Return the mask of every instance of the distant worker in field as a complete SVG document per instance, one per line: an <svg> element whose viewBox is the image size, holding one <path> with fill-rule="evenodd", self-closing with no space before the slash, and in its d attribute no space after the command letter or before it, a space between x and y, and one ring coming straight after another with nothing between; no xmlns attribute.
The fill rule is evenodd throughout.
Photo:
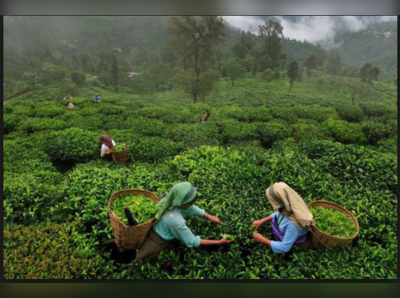
<svg viewBox="0 0 400 298"><path fill-rule="evenodd" d="M69 109L73 109L74 108L74 104L73 104L70 102L69 101L68 108Z"/></svg>
<svg viewBox="0 0 400 298"><path fill-rule="evenodd" d="M169 193L158 203L160 208L156 218L160 220L152 227L144 243L137 252L135 262L142 261L147 261L153 259L170 244L172 239L178 239L184 242L187 247L198 247L201 245L218 245L227 244L233 241L225 238L218 240L206 240L194 235L186 225L186 222L180 213L189 216L197 216L206 218L215 224L219 224L223 223L218 218L207 213L202 209L194 205L197 198L197 192L190 182L182 182L173 186Z"/></svg>
<svg viewBox="0 0 400 298"><path fill-rule="evenodd" d="M72 99L72 95L70 94L66 96L63 98L63 100Z"/></svg>
<svg viewBox="0 0 400 298"><path fill-rule="evenodd" d="M116 145L115 141L108 136L106 135L102 135L100 136L101 148L101 155L99 156L103 157L107 155L108 158L110 158L111 154L110 156L111 151L114 147Z"/></svg>
<svg viewBox="0 0 400 298"><path fill-rule="evenodd" d="M207 113L203 116L202 121L203 124L205 122L208 121L208 119L209 119L211 115L209 111L207 111Z"/></svg>
<svg viewBox="0 0 400 298"><path fill-rule="evenodd" d="M100 97L98 93L96 93L93 99L95 103L100 103Z"/></svg>
<svg viewBox="0 0 400 298"><path fill-rule="evenodd" d="M252 224L257 230L263 223L271 221L272 231L276 241L272 241L264 237L260 234L256 232L252 235L257 242L263 243L271 247L274 253L288 253L294 244L304 244L307 239L308 228L311 224L313 219L313 215L302 198L291 188L286 183L280 182L274 184L266 190L266 195L275 212L272 215L262 219L254 221Z"/></svg>

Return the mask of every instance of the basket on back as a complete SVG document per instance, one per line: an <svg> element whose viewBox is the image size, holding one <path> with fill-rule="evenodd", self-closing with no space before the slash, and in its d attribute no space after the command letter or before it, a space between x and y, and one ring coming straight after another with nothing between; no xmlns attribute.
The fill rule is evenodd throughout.
<svg viewBox="0 0 400 298"><path fill-rule="evenodd" d="M156 203L160 202L158 198L154 193L148 191L135 189L129 189L116 192L110 198L108 204L108 211L111 222L113 233L115 240L116 245L121 248L129 250L132 249L138 249L142 244L146 238L149 231L155 220L154 218L144 223L133 226L129 226L123 223L119 217L113 212L111 207L113 202L122 196L127 195L134 195L132 196L143 195Z"/></svg>
<svg viewBox="0 0 400 298"><path fill-rule="evenodd" d="M120 151L114 151L114 150L116 146L115 145L111 152L112 154L113 160L116 162L127 162L128 158L129 147L127 144L126 147L124 150Z"/></svg>
<svg viewBox="0 0 400 298"><path fill-rule="evenodd" d="M315 201L307 205L310 208L315 207L319 207L331 209L334 209L346 215L353 222L356 227L356 232L353 236L349 237L343 237L333 236L325 233L321 231L314 225L311 226L311 246L316 248L321 247L331 248L340 247L346 245L350 243L358 236L360 228L359 229L359 224L357 220L354 215L341 206L335 203L327 201Z"/></svg>

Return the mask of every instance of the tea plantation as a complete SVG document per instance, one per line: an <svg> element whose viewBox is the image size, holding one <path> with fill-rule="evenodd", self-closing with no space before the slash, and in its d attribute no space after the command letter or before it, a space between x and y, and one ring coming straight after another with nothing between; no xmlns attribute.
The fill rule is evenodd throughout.
<svg viewBox="0 0 400 298"><path fill-rule="evenodd" d="M5 102L3 109L3 225L3 277L29 279L77 278L116 279L397 279L397 87L379 82L369 85L355 78L326 77L323 82L315 80L296 82L292 92L288 94L289 84L287 79L274 80L267 83L260 77L249 76L233 85L227 80L220 81L218 89L202 103L192 104L191 98L175 90L156 93L148 98L88 85L80 88L80 95L70 100L76 108L68 110L56 87L41 88ZM146 189L162 197L174 184L186 180L191 182L201 195L196 205L223 220L224 225L216 226L201 218L187 218L188 227L203 239L220 239L222 234L234 235L235 240L231 245L188 249L177 241L152 263L134 264L128 254L120 255L115 247L106 208L110 196L116 191L132 188ZM252 221L270 215L273 211L265 195L265 188L278 181L284 181L298 192L306 201L327 200L340 204L356 216L360 225L359 243L334 250L320 249L308 250L296 245L289 259L272 253L271 249L253 240L250 225ZM99 134L107 134L117 142L129 144L129 162L123 165L100 158ZM348 85L356 85L365 91L352 102ZM201 118L208 109L212 113L209 121L201 124ZM267 223L260 232L271 238L270 227ZM97 91L102 99L100 104L94 104L92 98Z"/></svg>

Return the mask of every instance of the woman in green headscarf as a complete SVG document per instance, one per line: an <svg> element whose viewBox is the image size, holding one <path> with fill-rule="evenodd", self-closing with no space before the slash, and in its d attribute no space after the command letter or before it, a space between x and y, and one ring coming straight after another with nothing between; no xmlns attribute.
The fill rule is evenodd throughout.
<svg viewBox="0 0 400 298"><path fill-rule="evenodd" d="M186 222L182 216L181 211L184 215L193 216L203 216L215 224L222 224L218 218L207 213L203 210L194 205L196 200L197 192L190 182L183 182L175 185L166 196L158 204L160 208L156 218L158 221L151 229L145 241L138 251L136 257L135 261L154 258L165 248L170 244L171 240L178 239L185 243L187 247L197 247L201 245L213 245L226 244L233 241L224 238L217 240L206 240L194 235L186 225Z"/></svg>

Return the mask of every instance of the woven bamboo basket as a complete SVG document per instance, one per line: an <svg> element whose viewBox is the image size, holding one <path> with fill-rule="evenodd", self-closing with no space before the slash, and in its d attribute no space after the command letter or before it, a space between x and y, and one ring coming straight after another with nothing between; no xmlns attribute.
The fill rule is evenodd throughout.
<svg viewBox="0 0 400 298"><path fill-rule="evenodd" d="M311 241L310 246L315 248L324 247L329 249L332 248L341 247L346 245L350 243L358 236L360 229L359 224L357 220L354 215L341 206L335 203L327 201L315 201L308 204L308 208L315 207L320 207L333 209L337 210L341 212L351 219L356 226L356 232L353 236L349 237L339 237L330 235L325 233L321 231L314 225L311 226Z"/></svg>
<svg viewBox="0 0 400 298"><path fill-rule="evenodd" d="M112 227L113 235L114 236L116 245L120 248L127 249L127 250L136 249L140 248L146 238L149 231L152 226L155 222L155 219L152 219L144 223L133 226L129 226L123 223L119 217L112 211L111 207L113 202L121 196L126 195L142 195L150 199L156 203L160 202L158 198L154 193L148 191L135 189L129 189L116 192L110 198L108 204L108 211Z"/></svg>
<svg viewBox="0 0 400 298"><path fill-rule="evenodd" d="M128 158L129 147L127 144L126 147L124 150L120 151L114 151L115 145L111 152L112 154L113 160L116 162L127 162ZM118 145L117 143L116 145Z"/></svg>

